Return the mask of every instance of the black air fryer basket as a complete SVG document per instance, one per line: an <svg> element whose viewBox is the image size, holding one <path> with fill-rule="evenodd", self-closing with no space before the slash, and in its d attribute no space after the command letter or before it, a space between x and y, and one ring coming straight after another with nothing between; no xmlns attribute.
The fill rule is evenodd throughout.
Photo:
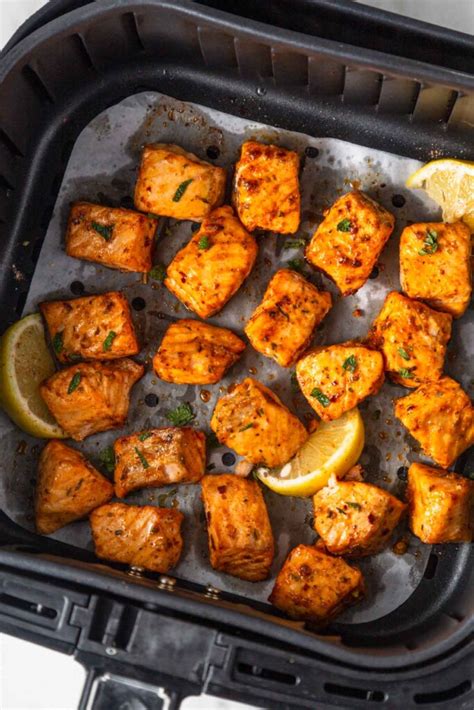
<svg viewBox="0 0 474 710"><path fill-rule="evenodd" d="M101 111L133 94L151 90L277 127L317 136L329 136L425 161L443 155L474 160L474 44L471 37L349 3L334 0L194 2L187 0L104 0L88 3L61 0L50 3L17 32L0 58L0 186L1 330L20 317L69 156L80 131ZM132 697L148 709L178 705L183 697L204 692L268 707L349 708L386 707L473 708L474 555L469 545L434 546L420 584L400 607L379 620L350 625L334 624L321 635L285 619L270 606L176 578L100 563L90 552L26 531L0 512L0 630L73 655L90 670L81 707L114 708ZM461 472L470 465L467 456L457 464Z"/></svg>

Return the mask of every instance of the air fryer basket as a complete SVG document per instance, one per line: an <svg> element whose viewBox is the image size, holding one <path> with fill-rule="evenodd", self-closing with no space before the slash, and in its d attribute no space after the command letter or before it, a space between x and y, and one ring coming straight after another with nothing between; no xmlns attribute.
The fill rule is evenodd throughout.
<svg viewBox="0 0 474 710"><path fill-rule="evenodd" d="M69 155L80 130L103 109L143 90L155 91L271 125L316 136L331 136L423 160L448 155L473 159L472 120L474 105L472 75L276 28L185 2L132 2L107 0L77 9L41 27L12 47L0 63L0 203L2 328L15 320L21 313ZM408 601L382 620L349 626L333 625L329 635L316 635L283 618L266 605L248 604L246 599L183 581L100 564L89 552L24 531L2 514L0 518L0 624L3 629L71 653L95 669L90 684L97 696L111 700L105 687L121 693L119 681L103 673L134 677L145 696L150 678L168 687L179 685L178 695L198 692L202 689L271 706L357 707L383 701L394 707L446 702L451 707L472 707L472 634L472 551L465 545L434 548L424 577Z"/></svg>

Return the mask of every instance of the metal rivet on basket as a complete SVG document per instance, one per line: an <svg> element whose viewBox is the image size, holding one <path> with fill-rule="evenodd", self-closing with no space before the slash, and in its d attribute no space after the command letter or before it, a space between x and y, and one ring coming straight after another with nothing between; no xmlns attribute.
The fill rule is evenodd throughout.
<svg viewBox="0 0 474 710"><path fill-rule="evenodd" d="M133 566L131 566L127 573L129 576L142 577L144 572L145 571L143 567Z"/></svg>
<svg viewBox="0 0 474 710"><path fill-rule="evenodd" d="M218 599L220 594L220 590L216 588L211 585L207 585L205 595L206 597L214 599Z"/></svg>
<svg viewBox="0 0 474 710"><path fill-rule="evenodd" d="M172 591L174 588L176 584L176 579L173 578L166 575L161 575L159 579L158 586L161 589L166 589L170 591Z"/></svg>
<svg viewBox="0 0 474 710"><path fill-rule="evenodd" d="M257 87L256 92L258 96L264 96L267 92L266 88L262 87Z"/></svg>
<svg viewBox="0 0 474 710"><path fill-rule="evenodd" d="M117 650L114 647L110 646L108 647L106 647L105 650L106 654L110 656L113 656L117 654Z"/></svg>

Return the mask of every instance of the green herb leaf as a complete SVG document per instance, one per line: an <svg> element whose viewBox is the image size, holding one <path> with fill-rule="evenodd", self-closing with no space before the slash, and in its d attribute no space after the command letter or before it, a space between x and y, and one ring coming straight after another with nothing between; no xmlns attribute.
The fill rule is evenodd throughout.
<svg viewBox="0 0 474 710"><path fill-rule="evenodd" d="M413 379L414 377L414 375L409 369L405 368L400 368L399 371L400 376L405 379Z"/></svg>
<svg viewBox="0 0 474 710"><path fill-rule="evenodd" d="M152 436L152 432L148 431L145 431L140 434L138 438L139 438L140 441L144 441L147 439Z"/></svg>
<svg viewBox="0 0 474 710"><path fill-rule="evenodd" d="M300 239L288 239L284 242L283 247L283 249L287 250L288 249L296 249L301 248L306 246L307 242L307 240L303 238L298 238Z"/></svg>
<svg viewBox="0 0 474 710"><path fill-rule="evenodd" d="M80 360L81 360L81 355L78 353L68 353L67 356L66 355L68 361L72 362L76 362Z"/></svg>
<svg viewBox="0 0 474 710"><path fill-rule="evenodd" d="M114 225L103 225L93 221L90 226L103 238L107 241L111 241Z"/></svg>
<svg viewBox="0 0 474 710"><path fill-rule="evenodd" d="M337 231L346 232L350 232L352 225L350 219L346 218L342 220L337 224Z"/></svg>
<svg viewBox="0 0 474 710"><path fill-rule="evenodd" d="M183 426L189 424L195 417L192 408L189 403L183 403L177 407L173 410L167 413L166 417L170 421L176 426Z"/></svg>
<svg viewBox="0 0 474 710"><path fill-rule="evenodd" d="M189 179L187 180L182 182L178 187L172 199L175 202L179 202L183 196L188 187L193 181L193 179Z"/></svg>
<svg viewBox="0 0 474 710"><path fill-rule="evenodd" d="M148 212L146 213L148 218L156 219L160 219L160 216L152 212Z"/></svg>
<svg viewBox="0 0 474 710"><path fill-rule="evenodd" d="M67 394L71 394L72 393L76 390L79 385L81 381L81 374L80 372L76 372L71 379L68 387Z"/></svg>
<svg viewBox="0 0 474 710"><path fill-rule="evenodd" d="M344 370L354 373L358 366L357 360L355 356L352 354L345 360L342 366Z"/></svg>
<svg viewBox="0 0 474 710"><path fill-rule="evenodd" d="M210 248L210 244L208 236L204 236L199 239L198 244L199 249L204 250L206 250Z"/></svg>
<svg viewBox="0 0 474 710"><path fill-rule="evenodd" d="M149 464L142 452L136 447L134 447L134 449L144 469L145 469L149 468Z"/></svg>
<svg viewBox="0 0 474 710"><path fill-rule="evenodd" d="M341 508L337 507L336 510L341 514L347 516L347 513Z"/></svg>
<svg viewBox="0 0 474 710"><path fill-rule="evenodd" d="M114 331L110 331L104 341L103 346L103 350L108 352L111 348L114 340L117 336L117 333Z"/></svg>
<svg viewBox="0 0 474 710"><path fill-rule="evenodd" d="M58 356L63 350L64 345L63 344L63 335L64 335L63 331L58 331L54 336L52 343L54 351Z"/></svg>
<svg viewBox="0 0 474 710"><path fill-rule="evenodd" d="M170 497L174 496L177 492L177 488L173 489L167 493L162 494L158 496L157 501L159 506L161 507L165 505Z"/></svg>
<svg viewBox="0 0 474 710"><path fill-rule="evenodd" d="M359 510L358 511L362 510L362 506L359 503L350 501L346 501L346 503L347 505L355 510Z"/></svg>
<svg viewBox="0 0 474 710"><path fill-rule="evenodd" d="M287 266L291 269L297 272L302 273L303 273L304 269L304 261L301 259L293 259L288 261Z"/></svg>
<svg viewBox="0 0 474 710"><path fill-rule="evenodd" d="M408 353L403 347L399 347L398 350L399 355L404 359L406 360L410 360L411 359L409 354Z"/></svg>
<svg viewBox="0 0 474 710"><path fill-rule="evenodd" d="M166 267L161 264L156 264L149 272L149 277L157 281L164 282L166 275Z"/></svg>
<svg viewBox="0 0 474 710"><path fill-rule="evenodd" d="M433 254L437 251L439 246L438 241L438 232L435 230L427 230L424 241L424 247L418 251L419 255L429 255Z"/></svg>
<svg viewBox="0 0 474 710"><path fill-rule="evenodd" d="M316 398L323 407L326 407L330 405L330 399L318 388L314 388L311 393L311 396Z"/></svg>
<svg viewBox="0 0 474 710"><path fill-rule="evenodd" d="M115 455L114 450L112 446L108 446L102 450L99 454L99 459L101 463L107 471L107 472L111 474L114 472L115 464Z"/></svg>
<svg viewBox="0 0 474 710"><path fill-rule="evenodd" d="M243 432L253 427L254 426L252 422L250 422L239 430L239 432Z"/></svg>

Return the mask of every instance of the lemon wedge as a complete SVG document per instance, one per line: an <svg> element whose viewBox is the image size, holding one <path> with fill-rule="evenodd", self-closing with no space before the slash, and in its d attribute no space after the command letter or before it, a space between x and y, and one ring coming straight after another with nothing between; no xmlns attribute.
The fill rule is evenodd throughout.
<svg viewBox="0 0 474 710"><path fill-rule="evenodd" d="M447 222L453 222L459 220L463 220L474 234L474 162L465 161L454 159L441 159L428 162L411 175L406 182L407 187L415 189L424 189L431 198L442 208L443 220Z"/></svg>
<svg viewBox="0 0 474 710"><path fill-rule="evenodd" d="M31 435L42 438L65 438L65 434L55 421L46 406L39 392L39 384L55 372L55 366L46 344L44 329L40 314L34 314L25 317L10 327L0 339L0 404L7 414L22 430Z"/></svg>
<svg viewBox="0 0 474 710"><path fill-rule="evenodd" d="M354 408L336 420L328 422L320 422L318 428L313 432L294 458L281 467L270 469L262 467L257 468L256 474L261 481L272 490L282 495L303 497L312 495L327 484L329 478L332 474L341 479L357 462L363 450L365 439L364 424L358 408Z"/></svg>

